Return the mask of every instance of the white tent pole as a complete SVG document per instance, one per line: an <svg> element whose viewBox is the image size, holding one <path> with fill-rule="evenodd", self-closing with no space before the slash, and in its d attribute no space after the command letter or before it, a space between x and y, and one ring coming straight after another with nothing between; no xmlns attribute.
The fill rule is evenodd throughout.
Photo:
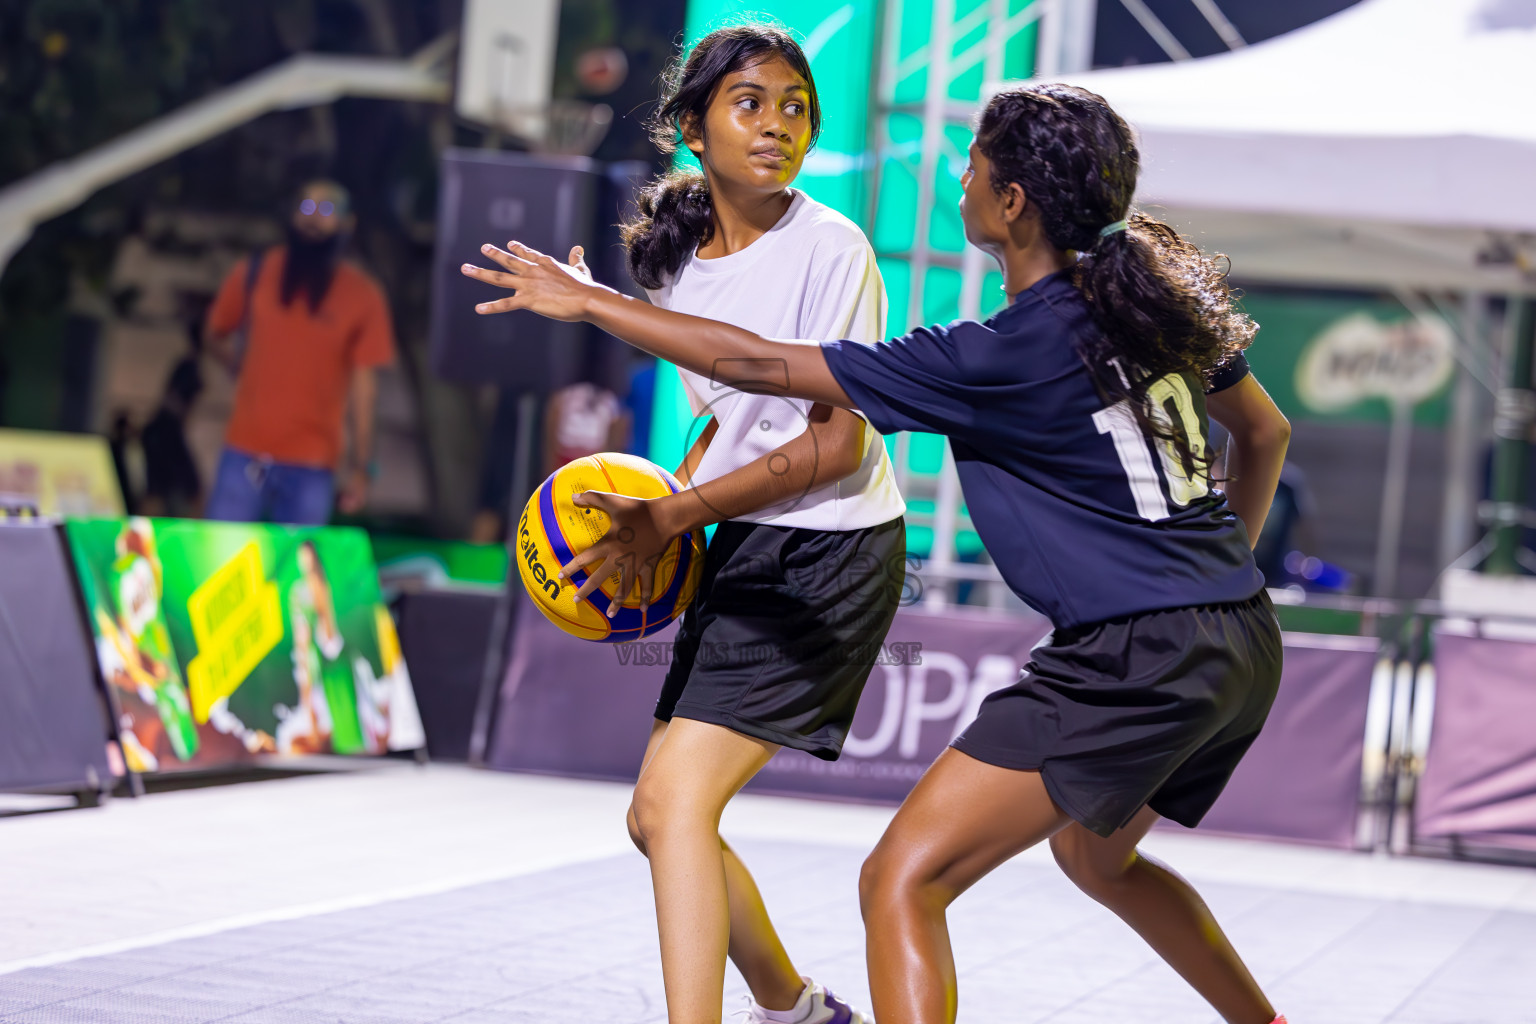
<svg viewBox="0 0 1536 1024"><path fill-rule="evenodd" d="M1452 353L1456 361L1491 395L1497 392L1498 369L1483 365L1484 358L1492 359L1492 353L1478 338L1470 337L1457 326L1459 318L1448 315L1434 301L1425 302L1418 294L1407 288L1397 288L1392 290L1394 297L1412 314L1421 318L1439 317L1452 330L1454 343Z"/></svg>
<svg viewBox="0 0 1536 1024"><path fill-rule="evenodd" d="M349 96L441 103L448 101L451 89L442 72L433 66L442 49L439 40L422 52L433 58L403 60L353 56L300 54L166 115L73 158L55 163L0 191L0 273L39 223L75 207L100 189L270 111L318 105Z"/></svg>
<svg viewBox="0 0 1536 1024"><path fill-rule="evenodd" d="M1038 0L1034 6L1041 9L1034 75L1047 78L1057 75L1085 71L1091 69L1097 8L1097 0ZM1001 68L995 73L988 71L984 80L988 82L1000 81L1002 72Z"/></svg>
<svg viewBox="0 0 1536 1024"><path fill-rule="evenodd" d="M1237 49L1246 45L1246 41L1220 8L1215 0L1191 0L1196 7L1229 49Z"/></svg>
<svg viewBox="0 0 1536 1024"><path fill-rule="evenodd" d="M1474 333L1467 328L1465 298L1481 293L1473 291L1463 296L1463 305L1461 311L1447 310L1433 291L1424 293L1431 307L1457 334L1457 343L1466 348L1469 360L1484 368L1494 384L1487 387L1490 394L1496 393L1500 361L1497 349L1488 335L1486 327ZM1462 329L1458 330L1456 324L1462 324Z"/></svg>
<svg viewBox="0 0 1536 1024"><path fill-rule="evenodd" d="M1191 55L1152 10L1141 0L1121 0L1122 4L1157 43L1172 61L1182 61L1191 59Z"/></svg>
<svg viewBox="0 0 1536 1024"><path fill-rule="evenodd" d="M1391 420L1379 523L1372 595L1379 597L1390 597L1394 595L1397 583L1397 567L1405 505L1412 437L1413 401L1395 397L1391 401Z"/></svg>
<svg viewBox="0 0 1536 1024"><path fill-rule="evenodd" d="M1446 475L1438 554L1439 566L1449 566L1474 544L1476 530L1475 516L1484 436L1479 428L1488 424L1491 410L1487 391L1465 366L1459 366L1451 394L1450 415L1445 438ZM1487 296L1475 293L1463 295L1460 334L1470 348L1483 348L1488 333L1489 309Z"/></svg>

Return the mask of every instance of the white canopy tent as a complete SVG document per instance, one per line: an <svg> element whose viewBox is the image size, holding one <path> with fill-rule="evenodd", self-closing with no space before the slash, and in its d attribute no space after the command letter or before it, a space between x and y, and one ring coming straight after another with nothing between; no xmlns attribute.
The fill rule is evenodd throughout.
<svg viewBox="0 0 1536 1024"><path fill-rule="evenodd" d="M1138 131L1143 156L1137 204L1211 250L1229 255L1237 282L1389 290L1418 312L1449 291L1464 296L1451 317L1464 370L1453 400L1441 549L1443 565L1471 545L1477 484L1475 458L1500 374L1488 336L1487 295L1536 296L1536 0L1365 0L1335 15L1277 38L1210 57L1158 65L1048 75L1099 92ZM1378 593L1390 592L1400 538L1412 408L1397 402L1389 448L1376 562Z"/></svg>
<svg viewBox="0 0 1536 1024"><path fill-rule="evenodd" d="M1138 201L1212 249L1229 254L1240 280L1348 287L1427 288L1498 294L1536 293L1536 0L1366 0L1332 17L1268 41L1212 57L1175 63L1052 76L1099 92L1140 132L1144 173Z"/></svg>

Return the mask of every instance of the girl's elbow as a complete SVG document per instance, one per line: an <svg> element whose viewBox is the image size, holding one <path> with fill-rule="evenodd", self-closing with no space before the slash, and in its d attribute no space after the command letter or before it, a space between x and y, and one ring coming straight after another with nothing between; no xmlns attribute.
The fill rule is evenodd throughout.
<svg viewBox="0 0 1536 1024"><path fill-rule="evenodd" d="M855 474L863 464L866 445L866 432L871 429L863 419L855 414L839 410L831 413L830 421L816 430L815 456L816 460L816 479L829 484Z"/></svg>
<svg viewBox="0 0 1536 1024"><path fill-rule="evenodd" d="M842 480L856 473L862 464L862 453L857 447L850 449L842 449L836 455L827 475L832 480Z"/></svg>
<svg viewBox="0 0 1536 1024"><path fill-rule="evenodd" d="M1283 450L1287 447L1291 437L1292 429L1290 422L1283 414L1277 412L1268 429L1268 440L1271 445Z"/></svg>
<svg viewBox="0 0 1536 1024"><path fill-rule="evenodd" d="M863 438L860 432L852 432L839 438L836 444L829 446L823 457L822 466L822 474L828 482L844 479L858 471L863 462Z"/></svg>
<svg viewBox="0 0 1536 1024"><path fill-rule="evenodd" d="M1277 410L1272 416L1268 416L1251 423L1247 430L1241 432L1241 439L1246 447L1256 450L1270 451L1277 450L1283 451L1287 448L1291 434L1291 426L1289 420Z"/></svg>

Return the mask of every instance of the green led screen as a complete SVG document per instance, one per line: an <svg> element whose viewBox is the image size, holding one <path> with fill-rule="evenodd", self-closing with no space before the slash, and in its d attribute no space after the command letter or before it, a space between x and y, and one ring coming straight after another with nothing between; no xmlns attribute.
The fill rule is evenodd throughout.
<svg viewBox="0 0 1536 1024"><path fill-rule="evenodd" d="M823 114L823 126L817 147L808 156L795 186L860 223L867 230L866 166L867 126L877 0L857 0L839 5L809 0L779 0L751 10L785 26L799 39L811 62ZM658 370L649 458L669 469L675 468L685 452L695 427L677 375L669 364ZM689 4L685 36L688 46L715 28L747 19L740 4L721 0L696 0ZM679 166L698 167L691 156L681 155Z"/></svg>
<svg viewBox="0 0 1536 1024"><path fill-rule="evenodd" d="M921 217L926 217L930 249L958 257L965 245L958 207L970 133L966 122L944 126L932 183L932 201L919 210L924 104L932 77L933 0L852 0L842 3L808 0L777 0L747 7L727 0L691 0L684 36L689 45L716 27L763 15L787 28L800 39L811 62L823 111L823 129L818 145L809 156L795 186L850 217L864 229L876 249L889 300L888 332L895 336L920 323L946 322L960 316L961 274L955 266L930 266L925 275L921 310L911 316L911 253ZM1001 43L1003 78L1027 78L1033 71L1036 35L1035 22L1024 23L1031 0L955 0L945 100L974 108L981 102L989 41ZM650 458L671 470L679 463L696 429L676 373L664 364L657 377ZM939 437L913 437L909 470L916 476L938 475L943 449ZM981 313L989 316L1006 302L1000 273L989 272L982 285ZM877 32L884 32L893 49L879 60L892 93L879 104L873 94L882 69L876 64ZM931 543L931 529L909 527L909 549L925 555ZM973 533L963 530L956 540L962 555L980 548ZM871 211L877 151L880 165L879 198ZM913 513L931 512L931 502L913 501ZM697 166L687 155L679 158L679 166ZM989 20L1001 11L1003 21Z"/></svg>

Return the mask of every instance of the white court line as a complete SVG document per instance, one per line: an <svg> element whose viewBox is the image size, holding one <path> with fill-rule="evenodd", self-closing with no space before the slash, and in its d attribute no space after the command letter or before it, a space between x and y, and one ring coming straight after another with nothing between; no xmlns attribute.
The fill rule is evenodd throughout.
<svg viewBox="0 0 1536 1024"><path fill-rule="evenodd" d="M0 894L18 938L4 953L20 957L0 962L0 975L273 923L421 897L631 853L620 822L629 786L433 767L419 771L266 782L221 791L193 790L93 811L18 819L5 823L18 874L0 875ZM1495 908L1536 914L1536 873L1529 869L1402 858L1158 831L1145 845L1194 880L1385 900ZM236 905L208 906L211 889L204 883L165 907L131 906L105 917L95 909L110 906L110 886L79 892L79 873L92 867L103 848L119 853L124 877L182 872L206 883L210 831L254 821L266 823L258 844L246 844L237 871L261 865L298 843L321 843L333 855L321 868L338 885L347 883L352 855L379 860L371 836L394 835L400 845L352 894L329 897L324 889L282 895L295 876L279 862L267 884ZM727 808L721 831L728 837L872 850L895 808L741 794ZM1048 847L1042 843L1021 858L1043 866L1053 863ZM418 882L380 876L380 871L411 872ZM106 928L126 937L73 945L100 936ZM201 905L212 912L202 920L190 920Z"/></svg>
<svg viewBox="0 0 1536 1024"><path fill-rule="evenodd" d="M1153 833L1147 845L1172 849L1198 864L1192 874L1236 884L1382 900L1509 909L1511 877L1523 874L1519 869L1493 868L1482 881L1500 880L1490 891L1428 892L1413 883L1446 879L1451 865L1420 861L1376 859L1367 856L1236 841L1195 837L1194 843L1176 834L1172 842L1158 843L1169 835ZM235 915L121 939L0 962L0 975L135 950L259 925L287 921L433 895L553 869L611 858L615 854L604 850L590 857L549 857L512 868L448 876L433 881L357 895ZM1398 867L1406 877L1390 880L1376 878L1374 886L1352 872L1326 880L1314 874L1323 857L1373 873ZM831 843L820 837L809 845L844 845L880 818L881 810L823 805L830 813L854 811L852 833L834 836ZM739 836L783 841L790 838L770 820L769 827L727 830ZM1249 865L1229 873L1211 869L1233 853L1232 845L1240 845L1251 858ZM1041 844L1021 859L1044 861L1047 847ZM765 811L775 800L742 800ZM1203 846L1208 846L1208 856L1192 856ZM1489 868L1483 865L1455 865L1464 868ZM1291 870L1273 870L1282 863Z"/></svg>
<svg viewBox="0 0 1536 1024"><path fill-rule="evenodd" d="M52 966L88 958L110 955L187 939L204 937L251 926L287 921L443 893L556 868L606 859L614 854L605 852L589 858L562 858L546 863L525 864L516 868L460 875L383 891L254 912L143 934L129 938L47 953L0 963L0 976L32 968Z"/></svg>

